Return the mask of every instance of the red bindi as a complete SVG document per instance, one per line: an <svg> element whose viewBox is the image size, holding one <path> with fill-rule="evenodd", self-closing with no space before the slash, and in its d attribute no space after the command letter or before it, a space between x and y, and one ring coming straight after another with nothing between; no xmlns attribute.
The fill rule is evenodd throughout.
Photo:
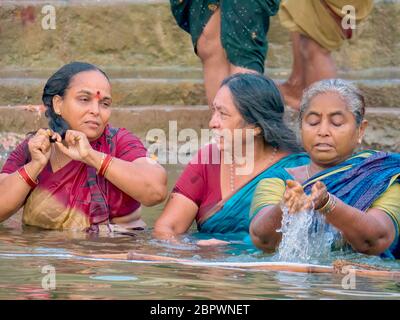
<svg viewBox="0 0 400 320"><path fill-rule="evenodd" d="M95 97L96 98L99 100L101 99L100 91L97 91Z"/></svg>

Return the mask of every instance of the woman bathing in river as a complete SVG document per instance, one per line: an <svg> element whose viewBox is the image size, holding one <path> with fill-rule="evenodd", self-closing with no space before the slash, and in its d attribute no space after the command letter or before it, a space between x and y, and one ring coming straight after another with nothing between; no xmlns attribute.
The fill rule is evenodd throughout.
<svg viewBox="0 0 400 320"><path fill-rule="evenodd" d="M147 151L139 139L127 130L122 128L113 128L108 124L111 113L111 86L105 73L93 65L79 62L73 62L62 67L48 80L43 93L43 98L50 129L40 129L34 134L29 135L9 156L0 174L0 221L4 221L23 207L23 224L50 229L98 230L99 224L117 224L129 228L143 228L146 224L141 220L140 209L142 204L149 206L162 202L166 196L166 172L162 167L146 158Z"/></svg>
<svg viewBox="0 0 400 320"><path fill-rule="evenodd" d="M262 179L275 176L275 172L283 167L294 167L308 163L310 158L304 153L297 153L302 150L297 143L295 134L288 128L284 121L284 105L278 89L272 80L257 74L245 73L231 76L224 80L213 102L209 126L215 134L216 142L203 148L186 167L177 182L160 218L155 223L155 236L164 239L171 239L188 231L194 220L201 233L214 234L243 233L248 236L249 228L249 209L256 185ZM237 174L238 169L245 167L246 163L238 164L235 157L238 153L235 148L239 146L241 151L245 151L250 143L254 144L254 154L252 169L245 174ZM246 129L252 132L248 140L245 134ZM215 153L218 161L213 161Z"/></svg>
<svg viewBox="0 0 400 320"><path fill-rule="evenodd" d="M312 160L309 165L288 169L280 169L274 178L268 178L260 181L255 192L251 210L252 223L249 229L254 245L268 252L274 251L280 243L282 235L278 230L281 226L282 216L281 203L293 214L313 208L320 214L325 216L326 222L338 230L344 239L355 251L372 255L379 255L400 258L399 230L400 216L400 154L397 154L367 150L354 154L355 150L362 140L367 124L364 118L365 106L363 97L353 85L343 80L336 79L317 82L306 91L302 100L300 113L301 133L304 147Z"/></svg>

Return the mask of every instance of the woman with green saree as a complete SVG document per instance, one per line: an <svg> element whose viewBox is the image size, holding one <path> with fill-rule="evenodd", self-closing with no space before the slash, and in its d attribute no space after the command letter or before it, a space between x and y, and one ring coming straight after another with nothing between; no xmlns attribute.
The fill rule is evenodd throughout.
<svg viewBox="0 0 400 320"><path fill-rule="evenodd" d="M186 232L195 220L201 233L216 234L249 233L249 210L255 187L261 179L273 176L280 167L295 167L309 162L307 154L293 154L301 150L296 141L296 135L284 124L284 106L279 91L273 81L261 75L248 73L233 75L224 80L213 102L211 119L209 125L217 142L203 147L186 167L177 182L162 214L155 224L154 235L159 238L169 239ZM245 159L240 164L240 159Z"/></svg>
<svg viewBox="0 0 400 320"><path fill-rule="evenodd" d="M250 214L252 218L250 233L254 244L265 251L275 251L283 235L276 231L281 228L282 214L282 205L292 214L313 208L317 212L325 217L325 221L341 238L343 245L350 246L357 252L373 255L400 258L399 233L400 211L400 154L367 150L354 154L355 149L361 141L368 123L364 118L364 100L360 92L349 82L339 79L318 81L306 91L302 99L300 116L303 145L311 159L311 164L281 171L272 179L264 179L260 181L255 192Z"/></svg>

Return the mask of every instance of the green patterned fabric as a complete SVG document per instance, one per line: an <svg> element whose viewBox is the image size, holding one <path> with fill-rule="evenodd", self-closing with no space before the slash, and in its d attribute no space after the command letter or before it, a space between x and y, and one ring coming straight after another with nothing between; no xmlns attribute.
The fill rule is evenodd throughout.
<svg viewBox="0 0 400 320"><path fill-rule="evenodd" d="M268 44L266 36L269 28L270 21L270 17L276 14L279 8L280 0L170 0L172 12L179 26L191 35L194 48L197 54L196 45L198 40L205 26L215 11L219 8L221 9L221 39L222 45L226 52L228 60L233 65L250 69L263 73L265 60L268 48Z"/></svg>

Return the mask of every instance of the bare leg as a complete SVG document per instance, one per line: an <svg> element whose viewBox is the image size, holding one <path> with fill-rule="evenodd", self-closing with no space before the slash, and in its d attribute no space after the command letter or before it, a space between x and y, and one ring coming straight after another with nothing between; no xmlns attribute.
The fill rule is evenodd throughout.
<svg viewBox="0 0 400 320"><path fill-rule="evenodd" d="M233 65L234 64L230 64L230 75L232 75L238 73L258 73L257 71L250 69Z"/></svg>
<svg viewBox="0 0 400 320"><path fill-rule="evenodd" d="M299 110L301 97L304 89L305 89L313 83L322 79L335 78L337 75L336 67L330 51L320 46L317 42L306 36L302 35L297 32L292 32L293 60L292 72L288 80L279 87L287 105Z"/></svg>
<svg viewBox="0 0 400 320"><path fill-rule="evenodd" d="M316 42L310 38L305 36L301 35L301 44L302 52L304 59L307 63L305 63L305 87L309 86L313 83L320 80L325 79L335 78L337 74L336 66L330 51L322 47Z"/></svg>
<svg viewBox="0 0 400 320"><path fill-rule="evenodd" d="M218 90L223 79L230 74L230 66L221 42L221 20L220 9L217 9L208 22L203 31L197 43L197 53L201 60L203 65L203 70L204 82L208 105L211 106L213 100Z"/></svg>
<svg viewBox="0 0 400 320"><path fill-rule="evenodd" d="M305 64L304 57L301 51L300 40L300 33L296 32L292 32L291 35L292 45L293 61L291 74L286 82L278 86L283 96L286 105L298 109L303 90L306 87L305 82Z"/></svg>

